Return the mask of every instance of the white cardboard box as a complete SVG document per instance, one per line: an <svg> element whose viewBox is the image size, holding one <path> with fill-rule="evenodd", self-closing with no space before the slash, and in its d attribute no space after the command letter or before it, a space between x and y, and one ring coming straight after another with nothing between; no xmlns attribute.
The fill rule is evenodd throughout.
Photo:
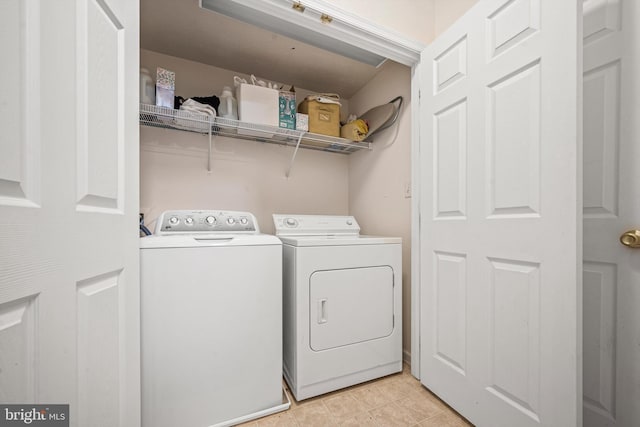
<svg viewBox="0 0 640 427"><path fill-rule="evenodd" d="M238 104L238 110L239 120L246 123L260 125L279 126L279 93L277 90L249 84L240 84L236 93ZM273 135L260 131L255 132L250 130L238 128L238 134L270 137Z"/></svg>

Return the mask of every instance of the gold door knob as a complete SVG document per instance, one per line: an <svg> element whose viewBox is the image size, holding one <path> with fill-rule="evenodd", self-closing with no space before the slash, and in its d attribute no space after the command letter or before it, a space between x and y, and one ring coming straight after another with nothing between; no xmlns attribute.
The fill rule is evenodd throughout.
<svg viewBox="0 0 640 427"><path fill-rule="evenodd" d="M622 244L631 248L640 248L640 230L636 229L627 231L620 236L620 241Z"/></svg>

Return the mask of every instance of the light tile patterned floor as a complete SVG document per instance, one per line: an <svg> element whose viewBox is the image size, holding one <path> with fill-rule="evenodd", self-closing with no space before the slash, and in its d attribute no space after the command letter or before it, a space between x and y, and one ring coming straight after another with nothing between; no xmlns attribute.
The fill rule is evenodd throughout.
<svg viewBox="0 0 640 427"><path fill-rule="evenodd" d="M409 368L405 364L403 372L327 394L299 402L295 401L289 392L292 401L291 408L287 411L242 424L242 426L260 427L267 426L298 427L334 427L339 426L406 427L467 427L472 425L425 388L410 373Z"/></svg>

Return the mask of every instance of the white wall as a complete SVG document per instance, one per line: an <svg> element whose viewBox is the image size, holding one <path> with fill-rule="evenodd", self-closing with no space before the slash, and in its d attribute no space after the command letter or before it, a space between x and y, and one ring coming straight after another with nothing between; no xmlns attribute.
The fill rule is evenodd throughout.
<svg viewBox="0 0 640 427"><path fill-rule="evenodd" d="M219 137L215 139L211 174L206 170L208 137L191 133L140 126L141 153L140 158L140 206L148 226L155 226L153 222L162 211L169 209L218 209L250 211L256 215L263 232L274 233L271 215L275 213L348 214L348 156L305 149L300 149L289 180L284 175L294 148L264 143ZM223 85L231 85L234 72L149 51L141 50L140 65L152 71L161 66L176 72L176 94L186 97L190 96L220 94Z"/></svg>

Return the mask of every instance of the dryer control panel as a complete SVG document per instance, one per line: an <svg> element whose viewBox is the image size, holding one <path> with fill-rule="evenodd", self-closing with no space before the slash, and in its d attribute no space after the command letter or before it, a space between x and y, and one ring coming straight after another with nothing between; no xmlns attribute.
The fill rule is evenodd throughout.
<svg viewBox="0 0 640 427"><path fill-rule="evenodd" d="M304 236L355 235L359 235L360 228L357 222L353 216L317 215L302 215L280 214L274 214L273 218L277 236Z"/></svg>
<svg viewBox="0 0 640 427"><path fill-rule="evenodd" d="M156 225L155 234L160 235L194 233L231 233L254 234L259 233L259 228L254 215L248 212L207 210L176 210L163 212L158 219Z"/></svg>

